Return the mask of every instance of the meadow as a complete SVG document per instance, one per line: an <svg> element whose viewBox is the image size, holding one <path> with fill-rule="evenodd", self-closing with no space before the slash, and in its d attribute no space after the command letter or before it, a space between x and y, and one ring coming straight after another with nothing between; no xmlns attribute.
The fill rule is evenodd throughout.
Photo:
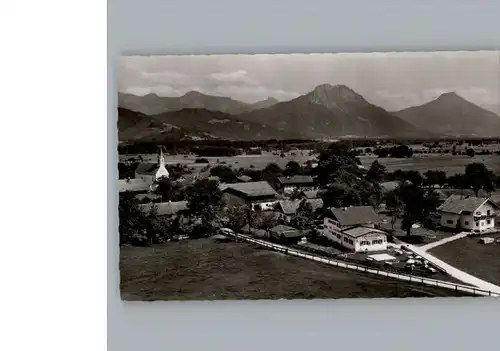
<svg viewBox="0 0 500 351"><path fill-rule="evenodd" d="M394 171L399 169L405 171L416 170L422 173L428 170L445 170L448 176L458 173L463 173L467 164L474 162L479 162L483 163L496 174L500 174L500 155L477 155L473 157L458 155L454 156L450 154L420 154L410 158L378 158L375 156L360 156L360 161L364 167L369 168L373 161L377 160L386 167L388 171ZM303 164L309 160L314 160L317 155L309 155L309 151L296 151L294 155L287 153L284 157L268 152L263 152L262 155L242 155L231 157L204 157L211 165L220 164L226 164L234 168L249 168L262 169L268 164L273 162L284 168L289 161L294 161ZM196 169L202 169L206 164L194 163L198 157L191 155L169 155L164 157L167 164L185 164ZM156 155L142 155L144 162L156 162ZM135 157L139 155L121 155L120 160L126 160Z"/></svg>
<svg viewBox="0 0 500 351"><path fill-rule="evenodd" d="M150 247L120 247L120 285L122 299L147 301L162 300L206 300L229 299L301 299L324 298L378 298L452 296L466 296L461 293L446 289L408 283L321 264L252 246L247 243L219 242L211 238L167 243Z"/></svg>

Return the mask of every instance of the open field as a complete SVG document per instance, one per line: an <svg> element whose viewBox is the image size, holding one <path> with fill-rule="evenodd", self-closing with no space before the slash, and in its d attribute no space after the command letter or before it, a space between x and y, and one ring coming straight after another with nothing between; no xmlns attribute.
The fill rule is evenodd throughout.
<svg viewBox="0 0 500 351"><path fill-rule="evenodd" d="M233 299L354 298L422 297L435 296L465 296L461 293L444 289L410 284L398 281L328 266L254 247L246 243L216 242L211 238L168 243L154 247L122 247L120 255L121 291L123 300L200 300Z"/></svg>
<svg viewBox="0 0 500 351"><path fill-rule="evenodd" d="M494 284L500 285L500 244L494 244L486 245L479 243L479 237L468 237L447 243L430 250L429 252L438 258L464 271ZM493 237L500 237L497 233L497 236L491 235Z"/></svg>
<svg viewBox="0 0 500 351"><path fill-rule="evenodd" d="M394 171L399 169L405 171L415 170L423 173L428 170L445 170L448 176L458 173L463 173L467 164L478 162L484 163L487 167L497 174L500 173L500 155L478 155L474 157L446 155L419 155L411 158L400 159L392 158L378 158L375 156L360 156L360 160L365 167L369 167L374 160L377 160L386 167L388 171Z"/></svg>
<svg viewBox="0 0 500 351"><path fill-rule="evenodd" d="M482 162L489 168L496 173L500 173L500 155L479 155L472 158L467 156L454 156L449 155L417 155L411 158L400 159L392 158L378 158L375 156L359 156L363 166L369 168L372 162L377 160L382 164L386 166L388 171L393 171L400 169L404 171L415 170L419 171L423 173L428 170L445 170L449 176L458 173L463 173L467 164L474 162ZM232 157L204 157L213 165L217 164L217 160L221 163L225 163L235 168L249 168L252 166L256 169L262 169L269 163L274 162L283 168L290 161L296 161L302 164L309 160L313 160L315 156L310 156L308 151L297 151L295 155L288 154L284 157L270 153L264 153L261 155L243 155ZM165 157L166 164L186 164L196 168L203 168L207 164L198 164L194 163L197 157L192 155L169 155ZM145 162L156 162L156 155L142 155ZM138 155L121 155L119 160L125 160Z"/></svg>

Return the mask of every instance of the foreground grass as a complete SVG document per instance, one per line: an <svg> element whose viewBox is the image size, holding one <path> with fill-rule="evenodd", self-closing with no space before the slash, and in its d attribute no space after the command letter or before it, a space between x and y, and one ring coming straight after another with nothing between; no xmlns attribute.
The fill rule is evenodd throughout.
<svg viewBox="0 0 500 351"><path fill-rule="evenodd" d="M500 285L500 244L494 244L486 245L479 243L479 238L475 237L468 237L447 243L430 250L433 255L455 267L496 285Z"/></svg>
<svg viewBox="0 0 500 351"><path fill-rule="evenodd" d="M245 243L219 243L209 239L196 240L170 243L159 246L147 248L137 247L122 247L120 255L121 291L123 300L193 300L238 299L277 299L346 298L352 297L365 298L448 296L464 296L464 294L444 289L406 283L320 264L305 260L257 248Z"/></svg>

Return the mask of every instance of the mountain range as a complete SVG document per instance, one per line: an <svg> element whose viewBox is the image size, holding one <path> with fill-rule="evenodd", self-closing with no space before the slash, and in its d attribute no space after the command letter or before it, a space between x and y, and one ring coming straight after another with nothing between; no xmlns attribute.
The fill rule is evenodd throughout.
<svg viewBox="0 0 500 351"><path fill-rule="evenodd" d="M208 95L195 91L191 91L179 97L161 97L155 94L148 94L143 96L139 96L123 93L119 93L118 100L118 106L148 115L154 115L169 112L177 111L188 108L198 108L213 111L217 111L235 115L257 109L269 107L279 102L278 100L271 98L251 104L243 102L226 97Z"/></svg>
<svg viewBox="0 0 500 351"><path fill-rule="evenodd" d="M472 136L491 137L500 135L500 117L492 112L472 103L453 92L441 94L437 99L420 106L412 107L395 112L393 114L404 120L420 128L431 128L436 133L440 135L457 136Z"/></svg>
<svg viewBox="0 0 500 351"><path fill-rule="evenodd" d="M392 137L412 137L468 135L495 136L500 134L500 117L466 100L454 93L445 93L435 100L423 105L409 108L395 112L391 112L370 103L362 96L345 85L322 84L307 93L289 101L281 102L273 98L251 104L224 97L207 95L192 91L180 97L162 97L152 94L141 96L120 93L118 127L120 141L157 140L174 137L220 138L237 140L262 139L288 139L292 138L319 139L347 136Z"/></svg>

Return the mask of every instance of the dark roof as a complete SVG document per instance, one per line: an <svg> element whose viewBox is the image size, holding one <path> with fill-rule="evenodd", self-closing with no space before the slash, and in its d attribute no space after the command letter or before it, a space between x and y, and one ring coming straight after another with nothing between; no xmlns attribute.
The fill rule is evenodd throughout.
<svg viewBox="0 0 500 351"><path fill-rule="evenodd" d="M158 169L159 167L157 163L140 163L137 167L135 171L137 173L143 175L154 175Z"/></svg>
<svg viewBox="0 0 500 351"><path fill-rule="evenodd" d="M149 191L150 189L150 184L149 184L145 182L141 179L119 179L118 182L118 191L121 192L128 192L126 191L135 192L142 192Z"/></svg>
<svg viewBox="0 0 500 351"><path fill-rule="evenodd" d="M330 210L337 220L342 226L369 224L378 223L382 222L381 218L377 214L371 206L350 206L352 207L338 208L330 208Z"/></svg>
<svg viewBox="0 0 500 351"><path fill-rule="evenodd" d="M242 194L247 197L277 196L277 192L273 189L267 181L261 181L257 182L252 182L242 183L228 184L220 185L220 189L223 191L227 191L231 189L237 192Z"/></svg>
<svg viewBox="0 0 500 351"><path fill-rule="evenodd" d="M473 212L490 199L481 197L476 197L470 196L465 198L460 195L452 195L437 209L444 212L457 214L461 214L463 212ZM495 202L490 201L494 206L499 207Z"/></svg>
<svg viewBox="0 0 500 351"><path fill-rule="evenodd" d="M187 205L187 201L181 201L177 202L171 202L153 203L140 205L141 210L145 212L149 212L150 211L152 206L156 206L158 211L158 215L173 215L181 211L184 211L188 209Z"/></svg>
<svg viewBox="0 0 500 351"><path fill-rule="evenodd" d="M287 238L301 237L304 235L302 231L298 229L289 226L283 225L278 225L269 230L271 231L270 232L278 234L279 236L283 236Z"/></svg>
<svg viewBox="0 0 500 351"><path fill-rule="evenodd" d="M380 234L386 234L385 232L372 228L360 226L356 227L343 231L343 233L355 238L361 237L365 235L373 233Z"/></svg>
<svg viewBox="0 0 500 351"><path fill-rule="evenodd" d="M318 194L318 190L311 190L309 191L303 191L302 193L305 197L309 199L313 199L317 198Z"/></svg>
<svg viewBox="0 0 500 351"><path fill-rule="evenodd" d="M312 184L314 183L313 178L312 176L298 175L294 175L296 176L286 177L278 177L278 182L279 182L284 185L305 184Z"/></svg>
<svg viewBox="0 0 500 351"><path fill-rule="evenodd" d="M287 215L290 214L295 214L297 211L303 199L298 199L296 200L283 200L279 201L279 204L281 208L283 213ZM323 202L322 199L305 199L305 201L311 205L313 211L315 211L323 206Z"/></svg>

